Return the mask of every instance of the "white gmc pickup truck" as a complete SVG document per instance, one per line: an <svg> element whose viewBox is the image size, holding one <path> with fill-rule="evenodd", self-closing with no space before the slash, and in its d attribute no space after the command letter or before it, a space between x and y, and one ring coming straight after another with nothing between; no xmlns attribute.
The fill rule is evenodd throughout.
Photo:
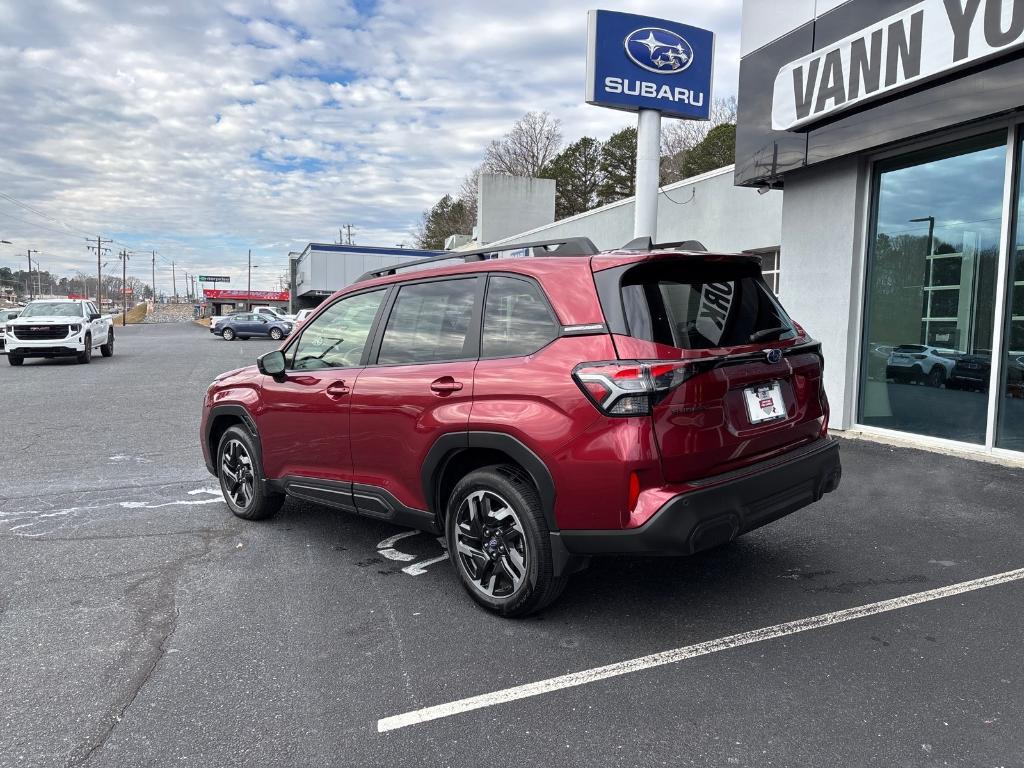
<svg viewBox="0 0 1024 768"><path fill-rule="evenodd" d="M13 366L20 366L27 357L44 357L75 356L79 363L90 363L93 348L98 348L104 357L112 357L114 348L114 333L110 317L103 317L92 301L73 299L45 299L30 302L18 317L7 324L7 343L8 361Z"/></svg>

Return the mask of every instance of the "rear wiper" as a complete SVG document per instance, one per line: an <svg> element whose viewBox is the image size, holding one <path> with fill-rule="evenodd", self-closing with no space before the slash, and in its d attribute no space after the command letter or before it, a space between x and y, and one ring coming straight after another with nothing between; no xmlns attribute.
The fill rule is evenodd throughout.
<svg viewBox="0 0 1024 768"><path fill-rule="evenodd" d="M772 336L777 336L792 329L788 326L779 326L758 331L750 335L749 340L753 343Z"/></svg>

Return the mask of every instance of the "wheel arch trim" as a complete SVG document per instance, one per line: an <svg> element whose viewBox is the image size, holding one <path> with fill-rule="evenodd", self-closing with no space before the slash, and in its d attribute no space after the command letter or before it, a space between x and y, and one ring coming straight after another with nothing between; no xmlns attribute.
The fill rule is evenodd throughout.
<svg viewBox="0 0 1024 768"><path fill-rule="evenodd" d="M438 438L427 453L421 468L421 480L425 499L431 512L440 520L443 511L437 496L440 486L440 480L448 464L455 456L474 448L488 449L505 453L526 471L536 487L541 500L542 510L550 531L557 532L558 528L554 512L556 493L553 478L548 468L535 452L517 438L506 433L483 431L448 433Z"/></svg>
<svg viewBox="0 0 1024 768"><path fill-rule="evenodd" d="M216 464L216 453L217 447L210 442L214 423L221 417L227 416L237 418L244 426L253 440L261 472L263 471L262 447L256 423L252 416L244 406L234 403L217 404L211 408L204 426L203 440L208 448L209 460L206 467L210 473L217 477Z"/></svg>

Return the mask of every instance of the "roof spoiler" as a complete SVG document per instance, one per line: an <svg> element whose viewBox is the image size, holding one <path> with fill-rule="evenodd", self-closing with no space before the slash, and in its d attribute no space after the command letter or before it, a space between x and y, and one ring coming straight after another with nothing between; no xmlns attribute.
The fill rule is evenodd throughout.
<svg viewBox="0 0 1024 768"><path fill-rule="evenodd" d="M652 237L644 237L636 238L623 246L620 250L627 251L644 251L648 252L656 250L672 250L695 251L706 252L707 248L700 241L694 240L689 240L665 243L653 243Z"/></svg>
<svg viewBox="0 0 1024 768"><path fill-rule="evenodd" d="M422 267L427 267L450 260L460 260L467 263L495 258L500 258L500 254L520 250L530 250L534 251L531 255L535 257L566 256L591 256L600 252L588 237L576 237L562 239L504 244L465 251L454 251L444 255L396 263L380 269L368 271L359 277L355 282L360 282L380 277L394 275L402 271Z"/></svg>

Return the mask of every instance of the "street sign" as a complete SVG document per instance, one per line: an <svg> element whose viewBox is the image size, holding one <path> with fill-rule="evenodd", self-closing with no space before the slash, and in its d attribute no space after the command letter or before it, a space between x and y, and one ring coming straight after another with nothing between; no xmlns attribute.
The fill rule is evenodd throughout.
<svg viewBox="0 0 1024 768"><path fill-rule="evenodd" d="M230 282L230 276L208 275L199 275L198 278L199 282Z"/></svg>
<svg viewBox="0 0 1024 768"><path fill-rule="evenodd" d="M121 292L125 295L132 295L135 291L131 288L123 288Z"/></svg>
<svg viewBox="0 0 1024 768"><path fill-rule="evenodd" d="M625 13L600 10L588 12L588 33L586 99L587 103L628 111L657 110L664 116L703 120L710 119L714 33L682 23Z"/></svg>

